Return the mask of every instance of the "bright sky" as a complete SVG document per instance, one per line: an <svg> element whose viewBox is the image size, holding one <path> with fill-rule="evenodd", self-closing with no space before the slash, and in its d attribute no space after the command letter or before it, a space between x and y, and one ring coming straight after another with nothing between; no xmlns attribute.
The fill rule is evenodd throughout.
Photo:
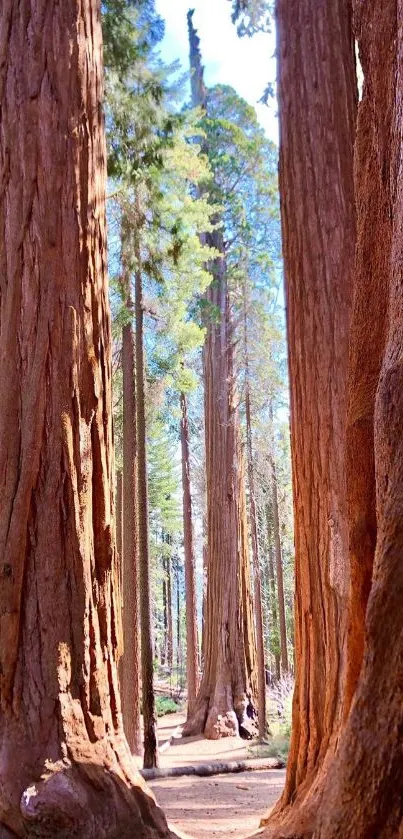
<svg viewBox="0 0 403 839"><path fill-rule="evenodd" d="M259 119L267 134L274 142L278 143L278 130L276 114L277 106L273 99L269 107L257 104L268 82L275 82L275 61L274 57L275 43L274 35L257 34L251 39L238 37L234 26L231 21L231 3L227 0L156 0L157 10L166 21L166 34L161 50L162 57L167 61L179 59L184 68L188 69L188 37L186 16L189 8L195 8L193 21L201 40L200 44L205 71L205 80L208 86L218 83L229 84L251 104L256 107Z"/></svg>

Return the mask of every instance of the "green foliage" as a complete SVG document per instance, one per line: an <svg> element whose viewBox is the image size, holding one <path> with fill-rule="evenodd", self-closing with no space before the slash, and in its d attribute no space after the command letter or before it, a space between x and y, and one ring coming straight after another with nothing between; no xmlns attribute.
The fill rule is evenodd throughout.
<svg viewBox="0 0 403 839"><path fill-rule="evenodd" d="M273 3L268 0L231 0L232 4L232 18L233 22L238 24L238 33L241 37L245 35L250 37L257 32L261 31L266 32L270 32L274 10Z"/></svg>
<svg viewBox="0 0 403 839"><path fill-rule="evenodd" d="M156 708L157 716L160 717L166 715L175 713L181 710L181 706L173 699L169 696L165 696L157 695L155 700L156 704Z"/></svg>
<svg viewBox="0 0 403 839"><path fill-rule="evenodd" d="M170 542L162 544L159 548L161 555L172 552L172 541L181 532L182 522L179 490L180 482L179 464L177 450L177 443L168 430L161 413L149 426L148 449L148 462L149 496L151 527L154 532L170 535Z"/></svg>

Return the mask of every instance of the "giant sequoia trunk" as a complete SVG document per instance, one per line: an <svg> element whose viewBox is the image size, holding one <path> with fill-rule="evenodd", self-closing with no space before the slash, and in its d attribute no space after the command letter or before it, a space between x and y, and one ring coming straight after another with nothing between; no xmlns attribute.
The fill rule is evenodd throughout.
<svg viewBox="0 0 403 839"><path fill-rule="evenodd" d="M367 611L364 660L351 711L336 758L329 775L316 835L320 839L365 839L375 837L394 839L403 835L402 791L403 787L402 735L403 719L403 636L402 632L403 572L402 562L403 542L403 294L402 290L403 228L403 188L401 169L403 149L401 127L403 96L403 30L400 4L393 0L370 0L355 3L357 34L365 80L357 137L356 177L358 196L359 255L356 278L356 300L369 299L369 316L366 325L351 331L352 358L368 370L368 350L371 334L375 341L375 357L364 395L367 408L364 416L368 426L370 415L374 416L373 427L377 522L377 533L373 580ZM363 506L365 520L367 500L374 491L370 473L358 476L364 483ZM363 531L369 546L373 539L373 521L368 517ZM379 358L381 365L375 397L374 381ZM366 146L370 150L366 158L361 152ZM387 339L381 352L383 333ZM381 288L386 305L378 294ZM369 574L367 562L363 574Z"/></svg>
<svg viewBox="0 0 403 839"><path fill-rule="evenodd" d="M170 836L165 819L135 771L123 733L117 675L116 644L120 633L117 556L114 543L111 402L111 343L106 270L104 195L105 153L103 121L100 4L94 0L66 0L62 3L46 3L41 0L3 0L0 7L0 91L1 113L0 154L0 546L2 582L0 588L0 743L0 822L17 836L94 838Z"/></svg>
<svg viewBox="0 0 403 839"><path fill-rule="evenodd" d="M204 352L205 433L207 502L207 590L205 606L203 651L204 671L194 713L185 726L185 734L204 732L207 737L214 739L239 733L250 737L251 723L256 714L256 654L247 542L245 481L241 451L239 417L236 405L232 345L233 337L224 257L220 257L214 263L214 280L206 294L209 314ZM205 107L205 91L197 37L190 12L188 16L193 103ZM222 236L217 232L211 237L211 244L223 253Z"/></svg>
<svg viewBox="0 0 403 839"><path fill-rule="evenodd" d="M137 446L135 380L134 338L132 325L133 307L130 283L130 275L126 251L127 219L122 218L122 266L123 272L122 287L126 308L131 320L123 326L122 333L123 403L123 503L124 509L123 532L123 569L122 582L123 604L123 634L124 650L121 662L121 687L122 709L125 734L133 755L141 755L140 706L140 672L139 659L140 655L138 589L137 503Z"/></svg>
<svg viewBox="0 0 403 839"><path fill-rule="evenodd" d="M272 486L273 529L274 535L274 543L276 563L277 593L279 612L280 642L282 673L288 672L288 660L287 639L286 620L284 590L284 582L282 553L280 531L280 523L278 501L277 472L274 457L271 457Z"/></svg>
<svg viewBox="0 0 403 839"><path fill-rule="evenodd" d="M187 679L187 708L188 718L193 714L199 683L199 676L197 622L196 577L192 505L190 477L189 430L187 407L187 401L185 393L181 393L180 399L181 407L181 443L182 467L183 517L184 543L185 571L186 627L186 657Z"/></svg>
<svg viewBox="0 0 403 839"><path fill-rule="evenodd" d="M254 605L256 633L258 675L258 724L259 736L262 740L266 733L266 679L262 599L261 572L260 565L258 535L253 452L249 363L249 350L247 316L247 290L245 281L243 291L244 365L246 436L249 494L249 514L252 554L253 560L254 595Z"/></svg>
<svg viewBox="0 0 403 839"><path fill-rule="evenodd" d="M353 149L356 107L355 66L350 7L348 0L278 0L278 50L281 148L280 153L280 187L286 287L291 403L291 426L295 529L296 614L295 633L297 674L293 708L293 727L285 790L273 816L268 836L280 821L282 836L300 836L313 825L328 763L335 751L342 718L346 664L348 569L347 507L344 465L348 343L354 251Z"/></svg>
<svg viewBox="0 0 403 839"><path fill-rule="evenodd" d="M204 354L205 412L207 495L207 589L205 606L204 671L194 713L185 726L185 734L203 733L212 739L238 734L250 737L251 725L256 713L257 674L250 573L247 548L246 503L240 444L239 423L233 388L234 373L231 367L228 343L228 297L226 290L225 273L221 275L208 292L208 300L221 314L220 324L209 324Z"/></svg>

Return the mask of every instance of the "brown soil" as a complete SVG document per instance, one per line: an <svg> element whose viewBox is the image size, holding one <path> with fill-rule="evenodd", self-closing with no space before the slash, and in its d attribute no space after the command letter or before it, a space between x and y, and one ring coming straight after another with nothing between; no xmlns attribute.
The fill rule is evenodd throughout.
<svg viewBox="0 0 403 839"><path fill-rule="evenodd" d="M282 793L285 777L285 770L264 770L230 775L218 775L213 777L201 778L185 776L172 779L158 779L149 783L172 828L194 839L207 839L214 837L237 839L248 836L258 829L260 819L277 800ZM254 756L249 746L239 738L234 737L213 741L198 737L174 739L170 748L161 755L160 766L165 767L248 759ZM160 742L166 738L181 721L180 716L175 714L162 718L159 722Z"/></svg>

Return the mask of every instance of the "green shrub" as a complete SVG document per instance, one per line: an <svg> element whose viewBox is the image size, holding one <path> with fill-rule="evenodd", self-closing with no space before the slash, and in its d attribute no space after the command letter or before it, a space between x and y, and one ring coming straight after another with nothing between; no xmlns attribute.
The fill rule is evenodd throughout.
<svg viewBox="0 0 403 839"><path fill-rule="evenodd" d="M174 713L181 710L180 705L173 699L169 696L157 696L155 701L157 716L160 717L169 714Z"/></svg>

